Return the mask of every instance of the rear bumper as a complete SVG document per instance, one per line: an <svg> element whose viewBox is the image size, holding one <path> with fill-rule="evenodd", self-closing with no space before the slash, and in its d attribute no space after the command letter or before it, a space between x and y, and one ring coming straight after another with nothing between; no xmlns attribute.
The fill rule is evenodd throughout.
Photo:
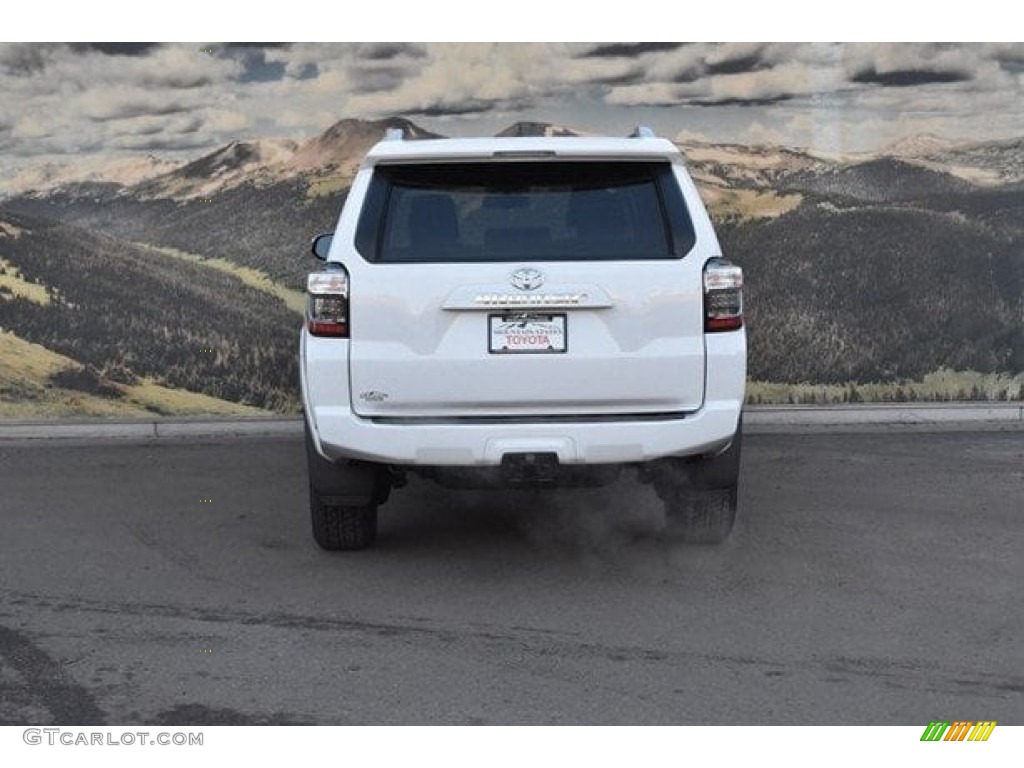
<svg viewBox="0 0 1024 768"><path fill-rule="evenodd" d="M315 407L312 412L315 438L322 456L334 460L345 458L405 466L499 466L506 454L557 453L559 463L568 465L638 463L665 457L716 453L727 446L735 433L740 410L739 402L711 402L699 411L678 419L637 422L474 424L381 424L355 416L348 407Z"/></svg>
<svg viewBox="0 0 1024 768"><path fill-rule="evenodd" d="M745 334L741 331L706 336L705 394L714 393L716 399L705 399L700 409L679 418L637 421L501 423L418 423L412 419L403 423L382 423L358 416L352 411L348 386L348 364L346 342L314 340L303 331L300 373L303 398L315 448L327 460L352 459L402 466L500 466L505 454L539 453L556 454L561 465L641 463L667 457L715 454L728 446L736 432L744 398L746 349Z"/></svg>

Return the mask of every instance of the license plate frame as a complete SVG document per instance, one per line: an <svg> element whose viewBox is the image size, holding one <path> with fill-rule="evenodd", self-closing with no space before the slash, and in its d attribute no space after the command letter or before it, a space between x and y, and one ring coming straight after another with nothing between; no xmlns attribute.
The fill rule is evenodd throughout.
<svg viewBox="0 0 1024 768"><path fill-rule="evenodd" d="M488 353L498 355L546 354L565 354L568 348L567 329L567 314L560 313L514 312L516 313L488 314ZM514 338L522 339L522 342L509 342ZM550 343L546 346L541 346L545 340Z"/></svg>

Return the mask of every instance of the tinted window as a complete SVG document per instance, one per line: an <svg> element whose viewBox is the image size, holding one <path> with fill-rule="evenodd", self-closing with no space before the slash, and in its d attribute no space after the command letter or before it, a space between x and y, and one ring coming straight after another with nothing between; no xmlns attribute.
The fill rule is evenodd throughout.
<svg viewBox="0 0 1024 768"><path fill-rule="evenodd" d="M498 163L449 163L377 167L357 233L357 247L367 260L382 262L445 262L668 259L682 257L694 244L692 227L669 163L633 162L506 162Z"/></svg>

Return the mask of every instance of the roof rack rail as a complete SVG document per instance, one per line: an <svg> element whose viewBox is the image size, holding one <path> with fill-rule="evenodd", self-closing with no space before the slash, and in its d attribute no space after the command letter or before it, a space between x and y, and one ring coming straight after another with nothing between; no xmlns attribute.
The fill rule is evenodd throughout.
<svg viewBox="0 0 1024 768"><path fill-rule="evenodd" d="M629 136L629 138L651 138L656 137L656 135L652 128L646 125L637 125Z"/></svg>
<svg viewBox="0 0 1024 768"><path fill-rule="evenodd" d="M385 129L384 140L387 141L400 141L404 140L404 129L400 127L389 127Z"/></svg>

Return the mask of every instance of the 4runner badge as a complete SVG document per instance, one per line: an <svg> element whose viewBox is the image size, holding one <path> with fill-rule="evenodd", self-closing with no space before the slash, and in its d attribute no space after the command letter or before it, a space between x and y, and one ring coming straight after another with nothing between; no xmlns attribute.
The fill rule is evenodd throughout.
<svg viewBox="0 0 1024 768"><path fill-rule="evenodd" d="M518 289L527 291L539 288L544 282L544 274L535 268L521 268L512 272L509 279L512 286Z"/></svg>
<svg viewBox="0 0 1024 768"><path fill-rule="evenodd" d="M386 401L389 394L373 390L362 392L359 396L360 399L367 402L373 402L378 403Z"/></svg>

